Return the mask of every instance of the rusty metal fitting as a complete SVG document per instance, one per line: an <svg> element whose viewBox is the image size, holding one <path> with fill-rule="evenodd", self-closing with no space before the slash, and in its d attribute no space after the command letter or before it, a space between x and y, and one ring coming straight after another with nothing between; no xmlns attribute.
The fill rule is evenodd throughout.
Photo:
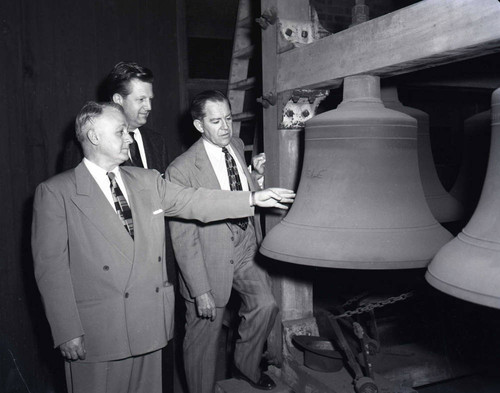
<svg viewBox="0 0 500 393"><path fill-rule="evenodd" d="M269 25L274 25L276 22L277 18L277 14L276 10L273 6L272 8L266 10L262 13L261 17L255 19L255 20L260 26L263 30L266 30Z"/></svg>
<svg viewBox="0 0 500 393"><path fill-rule="evenodd" d="M265 94L263 96L256 99L257 102L261 103L264 108L268 108L271 104L273 107L276 103L277 101L277 97L273 92L269 92L271 93Z"/></svg>

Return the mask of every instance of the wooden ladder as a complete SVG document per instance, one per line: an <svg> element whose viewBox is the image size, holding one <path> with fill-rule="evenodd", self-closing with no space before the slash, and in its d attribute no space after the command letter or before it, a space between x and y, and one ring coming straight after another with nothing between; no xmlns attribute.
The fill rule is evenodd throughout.
<svg viewBox="0 0 500 393"><path fill-rule="evenodd" d="M245 141L245 152L251 152L252 155L257 153L259 136L259 129L258 118L255 113L261 109L256 102L255 99L251 100L252 89L254 93L258 82L256 76L249 76L249 70L250 60L255 57L256 51L255 46L252 42L252 35L257 26L254 22L255 17L253 16L251 0L240 0L238 5L237 18L236 22L227 93L231 106L233 117L233 135L239 137Z"/></svg>

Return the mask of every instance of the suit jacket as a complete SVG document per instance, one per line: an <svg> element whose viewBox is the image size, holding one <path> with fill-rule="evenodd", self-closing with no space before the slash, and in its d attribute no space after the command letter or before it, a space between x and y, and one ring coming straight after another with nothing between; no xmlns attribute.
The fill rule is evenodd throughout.
<svg viewBox="0 0 500 393"><path fill-rule="evenodd" d="M32 233L32 245L36 278L56 346L83 334L87 351L86 361L107 361L146 353L163 347L172 336L174 301L174 293L165 271L165 234L164 215L209 221L230 217L251 216L254 209L249 207L249 192L237 193L183 188L164 180L157 171L122 166L121 173L128 194L134 222L135 240L131 238L113 209L85 165L81 163L78 167L58 175L40 184L35 193Z"/></svg>
<svg viewBox="0 0 500 393"><path fill-rule="evenodd" d="M230 263L234 256L234 245L232 239L232 225L225 221L206 224L190 221L171 219L169 223L175 256L180 270L180 292L185 299L193 301L198 296L211 290L217 306L222 307L226 305L231 292L234 269L234 264ZM167 169L167 178L175 183L191 187L201 187L215 189L221 188L203 144L201 137L184 153L173 161ZM233 138L230 144L248 180L250 191L260 189L254 178L248 171L244 158L244 145L242 140L238 138ZM255 214L254 225L257 242L260 243L262 237L259 214Z"/></svg>
<svg viewBox="0 0 500 393"><path fill-rule="evenodd" d="M165 139L163 135L145 126L139 128L143 142L148 169L155 169L161 173L164 173L169 163ZM130 166L129 160L122 165Z"/></svg>

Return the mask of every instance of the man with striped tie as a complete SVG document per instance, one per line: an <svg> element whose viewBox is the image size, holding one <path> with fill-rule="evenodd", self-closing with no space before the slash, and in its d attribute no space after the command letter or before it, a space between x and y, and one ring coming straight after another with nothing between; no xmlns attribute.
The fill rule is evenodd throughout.
<svg viewBox="0 0 500 393"><path fill-rule="evenodd" d="M254 206L272 206L286 208L283 204L293 201L294 193L284 189L271 189L258 192L228 192L180 187L163 179L159 172L140 168L119 166L128 156L131 139L122 107L114 103L88 102L76 118L76 132L84 153L84 160L75 168L55 176L40 184L35 193L32 229L32 246L36 278L52 333L55 347L59 348L65 360L67 386L70 393L117 393L122 392L161 393L161 350L172 336L174 295L165 267L165 235L164 216L176 216L206 222L228 218L239 218L253 215Z"/></svg>
<svg viewBox="0 0 500 393"><path fill-rule="evenodd" d="M185 372L190 393L212 393L214 388L219 336L222 328L224 309L234 288L242 301L239 310L241 321L238 328L239 337L236 341L234 354L235 376L245 380L257 389L270 390L275 387L274 381L260 369L263 349L279 309L272 294L270 278L266 272L256 261L258 246L262 238L259 217L257 213L254 217L216 222L206 225L195 221L173 220L169 222L174 250L180 273L179 286L186 305L186 333L183 346ZM244 157L243 141L233 136L231 108L227 98L221 91L209 90L198 94L190 104L194 127L201 133L201 138L189 149L171 163L167 170L167 178L178 184L191 187L202 187L221 190L258 190L259 185L247 168Z"/></svg>

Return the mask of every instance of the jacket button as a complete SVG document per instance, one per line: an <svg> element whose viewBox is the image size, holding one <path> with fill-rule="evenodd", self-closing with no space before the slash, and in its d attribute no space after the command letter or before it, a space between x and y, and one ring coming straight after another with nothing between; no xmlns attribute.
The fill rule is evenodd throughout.
<svg viewBox="0 0 500 393"><path fill-rule="evenodd" d="M104 271L108 271L109 270L109 266L108 265L104 265L103 268Z"/></svg>
<svg viewBox="0 0 500 393"><path fill-rule="evenodd" d="M158 294L159 290L159 287L156 287L156 291Z"/></svg>
<svg viewBox="0 0 500 393"><path fill-rule="evenodd" d="M230 264L234 264L234 260L230 260Z"/></svg>
<svg viewBox="0 0 500 393"><path fill-rule="evenodd" d="M162 259L160 255L158 258L158 262L161 262Z"/></svg>
<svg viewBox="0 0 500 393"><path fill-rule="evenodd" d="M128 298L129 297L129 293L127 291L125 294L125 298Z"/></svg>
<svg viewBox="0 0 500 393"><path fill-rule="evenodd" d="M231 240L232 241L234 241L234 237L232 235Z"/></svg>

